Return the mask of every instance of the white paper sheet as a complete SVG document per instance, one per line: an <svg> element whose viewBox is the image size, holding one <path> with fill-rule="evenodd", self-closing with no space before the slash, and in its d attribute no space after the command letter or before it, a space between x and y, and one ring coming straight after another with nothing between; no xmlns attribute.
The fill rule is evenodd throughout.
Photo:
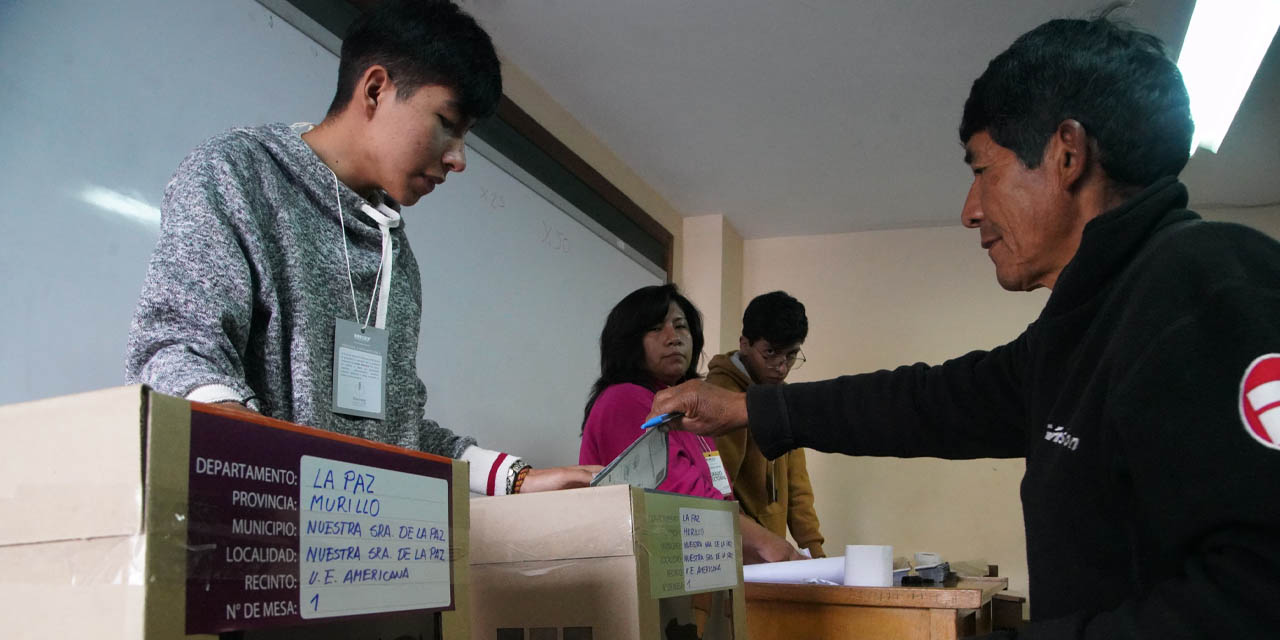
<svg viewBox="0 0 1280 640"><path fill-rule="evenodd" d="M802 583L815 579L825 580L837 584L843 584L845 565L843 557L823 558L748 565L743 567L745 582Z"/></svg>

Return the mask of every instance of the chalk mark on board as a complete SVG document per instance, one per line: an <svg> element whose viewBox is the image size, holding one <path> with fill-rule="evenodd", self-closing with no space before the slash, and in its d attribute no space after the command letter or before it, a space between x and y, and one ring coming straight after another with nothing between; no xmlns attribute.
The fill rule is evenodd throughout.
<svg viewBox="0 0 1280 640"><path fill-rule="evenodd" d="M545 221L542 221L543 229L543 234L541 242L555 251L567 254L570 252L569 246L569 242L567 237Z"/></svg>
<svg viewBox="0 0 1280 640"><path fill-rule="evenodd" d="M505 198L498 191L489 189L485 187L481 187L481 200L485 202L491 210L505 209Z"/></svg>

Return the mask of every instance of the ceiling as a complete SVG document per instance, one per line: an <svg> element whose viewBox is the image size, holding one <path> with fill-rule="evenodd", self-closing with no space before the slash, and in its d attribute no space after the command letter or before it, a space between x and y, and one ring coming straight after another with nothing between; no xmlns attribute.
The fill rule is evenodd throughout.
<svg viewBox="0 0 1280 640"><path fill-rule="evenodd" d="M1017 36L1049 18L1085 16L1099 8L1099 1L970 0L966 2L805 0L459 0L488 29L501 53L524 71L684 215L724 214L744 237L753 238L957 224L969 179L955 130L970 83ZM1183 174L1195 204L1256 204L1280 201L1280 48L1273 45L1218 155L1198 151ZM1178 49L1194 4L1193 0L1135 0L1122 16Z"/></svg>

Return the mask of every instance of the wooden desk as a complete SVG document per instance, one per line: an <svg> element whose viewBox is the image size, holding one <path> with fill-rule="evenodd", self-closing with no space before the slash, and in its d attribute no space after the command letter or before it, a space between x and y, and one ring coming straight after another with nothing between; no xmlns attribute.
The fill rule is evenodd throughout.
<svg viewBox="0 0 1280 640"><path fill-rule="evenodd" d="M751 640L817 640L890 639L950 640L991 631L991 597L1008 587L1008 578L964 578L954 587L857 587L793 584L747 583L745 587L748 634Z"/></svg>

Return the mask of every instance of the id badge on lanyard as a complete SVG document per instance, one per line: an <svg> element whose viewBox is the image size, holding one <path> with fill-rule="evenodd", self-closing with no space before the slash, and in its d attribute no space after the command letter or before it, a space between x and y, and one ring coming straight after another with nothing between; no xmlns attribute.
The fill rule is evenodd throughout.
<svg viewBox="0 0 1280 640"><path fill-rule="evenodd" d="M732 496L732 490L728 475L718 451L704 451L703 454L711 473L714 488L722 493L721 494L727 498Z"/></svg>
<svg viewBox="0 0 1280 640"><path fill-rule="evenodd" d="M370 326L362 328L359 323L337 318L335 322L335 330L333 374L333 412L342 414L381 420L385 418L386 379L388 339L386 330Z"/></svg>
<svg viewBox="0 0 1280 640"><path fill-rule="evenodd" d="M389 230L400 225L400 213L379 202L376 209L364 203L359 209L378 225L381 236L381 253L379 266L364 324L335 317L332 383L332 409L334 413L380 420L385 419L388 336L385 326L393 265L393 244ZM339 181L335 173L329 170L333 178L343 256L346 265L353 315L359 319L359 309L356 304L354 280L351 273ZM372 327L369 321L376 299L377 303L377 319Z"/></svg>

